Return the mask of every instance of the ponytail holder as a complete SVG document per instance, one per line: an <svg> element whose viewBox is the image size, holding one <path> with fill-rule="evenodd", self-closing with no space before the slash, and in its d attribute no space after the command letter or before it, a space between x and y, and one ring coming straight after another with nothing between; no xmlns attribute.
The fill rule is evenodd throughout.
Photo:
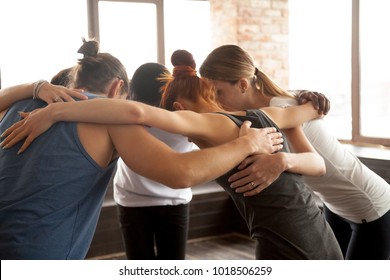
<svg viewBox="0 0 390 280"><path fill-rule="evenodd" d="M254 75L257 76L259 71L257 67L255 67L255 70Z"/></svg>

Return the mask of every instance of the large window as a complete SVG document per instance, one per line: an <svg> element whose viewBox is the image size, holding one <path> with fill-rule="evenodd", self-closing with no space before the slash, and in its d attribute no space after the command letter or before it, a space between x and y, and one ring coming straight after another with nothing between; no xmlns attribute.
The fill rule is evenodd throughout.
<svg viewBox="0 0 390 280"><path fill-rule="evenodd" d="M109 52L118 57L125 65L130 78L138 66L147 62L160 62L171 68L170 56L175 49L186 49L192 52L199 65L210 50L209 25L210 6L208 1L182 0L36 0L18 0L6 1L0 0L0 86L5 87L16 84L42 79L49 79L60 70L74 65L81 56L76 52L82 43L81 37L93 37L99 40L101 44L101 51Z"/></svg>
<svg viewBox="0 0 390 280"><path fill-rule="evenodd" d="M170 56L176 49L186 49L193 53L196 61L200 64L206 56L210 50L209 20L210 8L208 1L185 0L88 0L89 5L90 27L91 36L98 38L101 43L102 51L111 52L123 61L130 77L141 64L148 62L159 62L171 69Z"/></svg>
<svg viewBox="0 0 390 280"><path fill-rule="evenodd" d="M371 137L390 138L390 76L389 72L390 58L390 37L388 28L390 25L390 17L387 15L390 10L390 1L384 0L378 0L374 1L360 1L359 25L360 43L360 105L359 109L360 115L360 130L362 137Z"/></svg>
<svg viewBox="0 0 390 280"><path fill-rule="evenodd" d="M87 18L86 20L87 8L86 1L74 0L59 1L47 0L14 0L10 1L0 0L0 53L1 87L6 87L11 85L33 81L43 78L49 80L60 70L70 67L76 63L78 57L77 50L81 46L82 42L81 38L88 35L87 30Z"/></svg>
<svg viewBox="0 0 390 280"><path fill-rule="evenodd" d="M390 2L385 0L367 1L354 0L350 1L328 0L289 0L290 10L290 89L309 89L321 92L327 95L331 101L332 108L326 121L339 139L378 144L390 146L390 127L388 123L390 119L389 107L390 103L390 77L387 70L390 60L390 38L386 31L390 23L390 19L385 13L390 9Z"/></svg>

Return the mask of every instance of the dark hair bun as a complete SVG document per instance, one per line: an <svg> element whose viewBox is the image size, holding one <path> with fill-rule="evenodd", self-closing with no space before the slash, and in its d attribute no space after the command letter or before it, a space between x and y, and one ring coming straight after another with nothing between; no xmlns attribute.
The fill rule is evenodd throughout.
<svg viewBox="0 0 390 280"><path fill-rule="evenodd" d="M196 69L196 64L192 54L189 52L185 50L178 50L174 51L171 57L171 62L173 66L180 66L184 65L185 66L189 66L193 68L194 69Z"/></svg>
<svg viewBox="0 0 390 280"><path fill-rule="evenodd" d="M83 45L79 48L78 53L79 53L83 54L84 58L87 57L91 56L95 56L98 54L100 45L99 46L99 42L93 40L87 41L86 42L85 38L82 38L83 42Z"/></svg>

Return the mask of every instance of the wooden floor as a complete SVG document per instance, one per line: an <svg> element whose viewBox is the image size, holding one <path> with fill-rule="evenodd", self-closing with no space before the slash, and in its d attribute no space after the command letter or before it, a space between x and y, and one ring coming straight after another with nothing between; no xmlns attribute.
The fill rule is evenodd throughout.
<svg viewBox="0 0 390 280"><path fill-rule="evenodd" d="M188 240L186 259L189 260L254 260L254 241L243 235L235 233L230 234L196 239ZM125 260L125 252L117 254L104 256L93 259L112 260Z"/></svg>

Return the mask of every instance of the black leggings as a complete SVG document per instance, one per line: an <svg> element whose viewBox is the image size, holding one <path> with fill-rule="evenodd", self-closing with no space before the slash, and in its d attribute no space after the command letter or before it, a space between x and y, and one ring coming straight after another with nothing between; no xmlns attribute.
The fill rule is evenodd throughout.
<svg viewBox="0 0 390 280"><path fill-rule="evenodd" d="M189 204L181 204L183 205L170 206L134 207L125 207L118 205L118 212L127 259L138 260L151 260L155 259L164 260L181 260L185 259L186 244L188 234L189 212Z"/></svg>
<svg viewBox="0 0 390 280"><path fill-rule="evenodd" d="M390 259L390 211L378 219L367 223L358 224L347 220L333 213L324 204L324 214L326 219L330 225L339 243L341 249L346 260L386 260Z"/></svg>

